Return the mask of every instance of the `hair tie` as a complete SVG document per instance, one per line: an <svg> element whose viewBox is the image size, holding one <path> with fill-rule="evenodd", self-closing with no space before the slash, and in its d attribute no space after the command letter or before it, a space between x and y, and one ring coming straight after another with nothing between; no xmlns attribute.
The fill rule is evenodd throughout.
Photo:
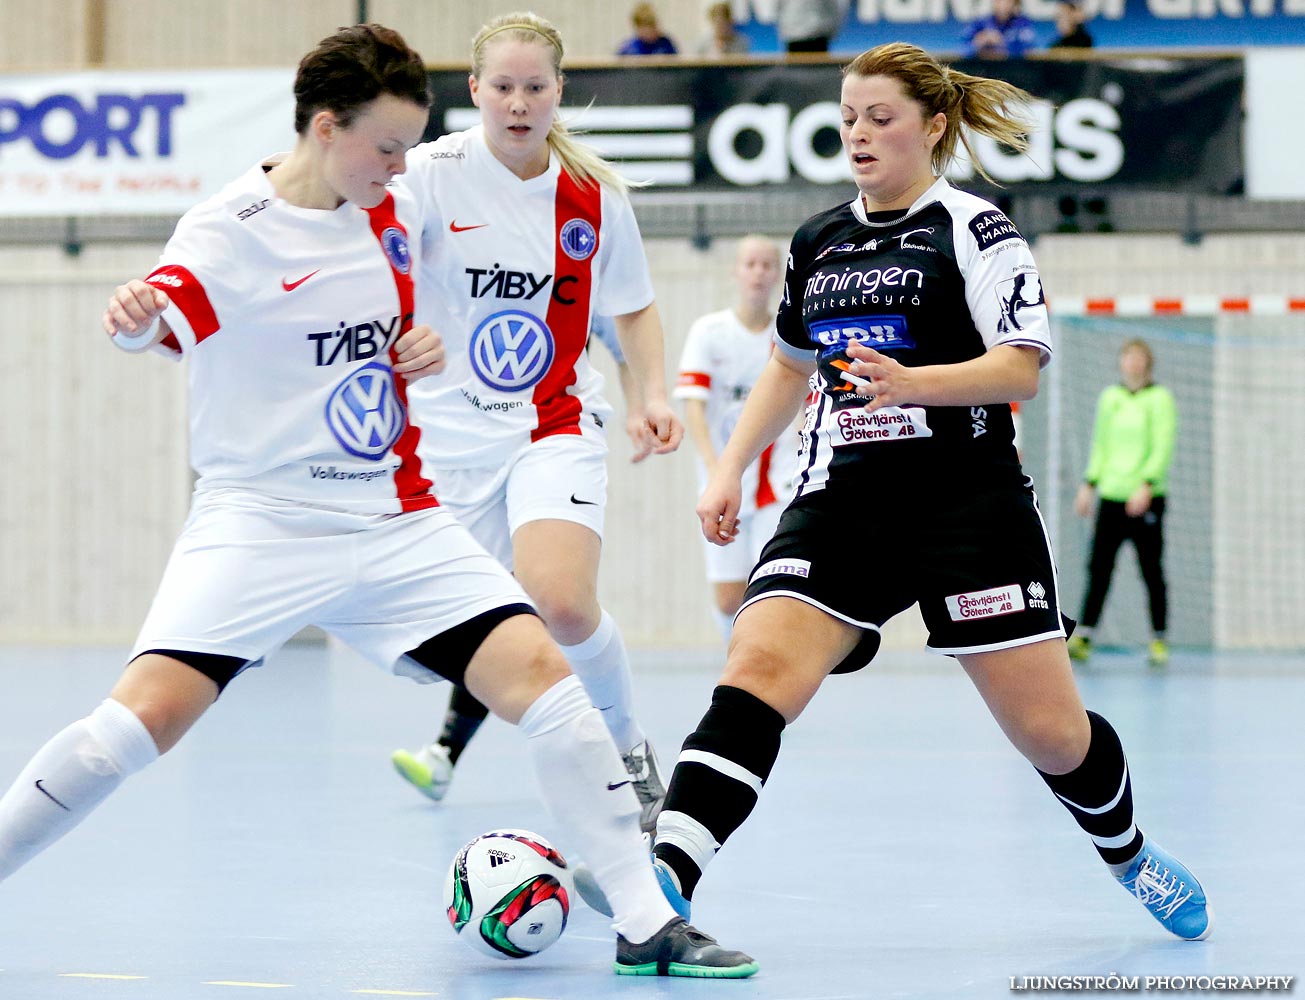
<svg viewBox="0 0 1305 1000"><path fill-rule="evenodd" d="M545 40L556 52L560 61L563 55L562 46L548 34L531 24L514 22L500 26L489 31L480 39L473 52L473 56L482 51L487 41L495 35L506 31L517 30L535 33Z"/></svg>

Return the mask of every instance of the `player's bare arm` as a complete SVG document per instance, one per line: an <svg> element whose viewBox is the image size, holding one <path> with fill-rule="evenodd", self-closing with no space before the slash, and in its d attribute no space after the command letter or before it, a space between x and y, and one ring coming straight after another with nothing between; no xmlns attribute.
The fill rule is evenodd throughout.
<svg viewBox="0 0 1305 1000"><path fill-rule="evenodd" d="M972 360L955 364L907 367L890 357L860 343L850 343L846 352L852 361L848 373L857 387L856 394L870 398L865 409L872 411L885 407L911 404L952 406L983 405L1030 399L1036 395L1039 374L1040 352L1034 347L999 345Z"/></svg>
<svg viewBox="0 0 1305 1000"><path fill-rule="evenodd" d="M661 321L655 302L638 311L614 317L618 338L630 369L639 387L644 422L654 440L652 453L665 454L677 449L683 436L683 426L667 402L664 366L664 339Z"/></svg>
<svg viewBox="0 0 1305 1000"><path fill-rule="evenodd" d="M719 456L696 510L704 536L710 543L728 545L737 536L737 517L741 504L741 478L743 472L794 418L807 394L809 380L816 363L797 360L777 351L773 354L751 392L728 443Z"/></svg>
<svg viewBox="0 0 1305 1000"><path fill-rule="evenodd" d="M709 474L713 471L717 460L716 452L712 444L710 431L706 414L707 405L705 400L690 398L684 401L684 421L688 434L698 451Z"/></svg>

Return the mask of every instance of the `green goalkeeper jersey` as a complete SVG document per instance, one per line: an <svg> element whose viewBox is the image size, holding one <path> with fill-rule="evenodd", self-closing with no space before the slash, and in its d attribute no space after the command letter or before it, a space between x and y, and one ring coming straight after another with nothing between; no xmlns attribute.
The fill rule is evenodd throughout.
<svg viewBox="0 0 1305 1000"><path fill-rule="evenodd" d="M1151 384L1133 393L1122 385L1112 385L1103 391L1098 402L1089 463L1084 477L1103 499L1124 502L1143 483L1149 483L1155 496L1166 495L1168 471L1174 453L1177 425L1177 412L1172 393L1163 386Z"/></svg>

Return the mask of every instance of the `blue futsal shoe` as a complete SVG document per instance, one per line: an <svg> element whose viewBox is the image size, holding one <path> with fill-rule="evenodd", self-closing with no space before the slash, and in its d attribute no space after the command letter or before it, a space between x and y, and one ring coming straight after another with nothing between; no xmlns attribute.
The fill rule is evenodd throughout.
<svg viewBox="0 0 1305 1000"><path fill-rule="evenodd" d="M577 892L589 907L610 918L614 915L612 907L589 867L581 861L576 867L574 874L574 882ZM673 871L662 860L653 858L653 865L659 886L667 900L678 915L687 922L690 918L691 903L681 894Z"/></svg>
<svg viewBox="0 0 1305 1000"><path fill-rule="evenodd" d="M1170 932L1185 940L1205 940L1212 928L1212 917L1203 888L1189 869L1147 837L1141 851L1129 864L1109 866L1121 885L1131 894Z"/></svg>
<svg viewBox="0 0 1305 1000"><path fill-rule="evenodd" d="M675 873L665 862L660 859L654 858L654 870L660 887L665 897L677 914L686 921L690 920L691 903L681 893Z"/></svg>

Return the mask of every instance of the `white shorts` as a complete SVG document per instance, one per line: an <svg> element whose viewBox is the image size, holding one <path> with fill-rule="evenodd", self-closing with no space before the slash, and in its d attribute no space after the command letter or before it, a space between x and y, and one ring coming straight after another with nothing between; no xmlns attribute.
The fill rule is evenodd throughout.
<svg viewBox="0 0 1305 1000"><path fill-rule="evenodd" d="M786 506L783 502L776 501L739 517L738 533L734 542L726 546L715 545L703 538L708 583L746 582L760 558L762 550L774 534L781 515Z"/></svg>
<svg viewBox="0 0 1305 1000"><path fill-rule="evenodd" d="M451 513L439 507L417 512L385 515L346 513L225 495L218 499L197 500L176 543L152 605L130 656L152 649L177 649L259 661L307 625L316 625L382 668L426 683L441 678L403 655L426 641L476 616L510 604L532 604L514 579L481 548Z"/></svg>
<svg viewBox="0 0 1305 1000"><path fill-rule="evenodd" d="M570 521L590 528L602 539L607 489L607 449L605 439L599 436L554 435L521 449L502 466L441 470L436 470L434 490L441 504L451 511L485 549L509 570L513 567L512 536L523 524L546 519Z"/></svg>

